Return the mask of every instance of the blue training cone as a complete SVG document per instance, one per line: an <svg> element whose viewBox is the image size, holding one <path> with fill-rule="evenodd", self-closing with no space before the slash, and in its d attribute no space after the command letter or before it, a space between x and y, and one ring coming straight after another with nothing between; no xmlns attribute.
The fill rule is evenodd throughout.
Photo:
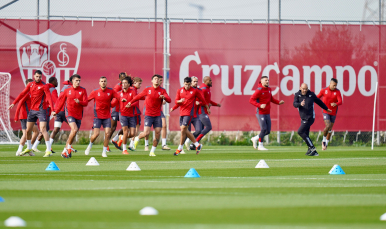
<svg viewBox="0 0 386 229"><path fill-rule="evenodd" d="M0 195L0 202L4 202L4 200Z"/></svg>
<svg viewBox="0 0 386 229"><path fill-rule="evenodd" d="M51 162L46 169L46 171L56 171L60 170L56 164L54 163L56 162Z"/></svg>
<svg viewBox="0 0 386 229"><path fill-rule="evenodd" d="M329 170L329 174L334 175L344 175L345 173L339 165L334 165L330 171Z"/></svg>
<svg viewBox="0 0 386 229"><path fill-rule="evenodd" d="M191 168L187 173L185 176L185 178L200 178L200 176L194 168Z"/></svg>

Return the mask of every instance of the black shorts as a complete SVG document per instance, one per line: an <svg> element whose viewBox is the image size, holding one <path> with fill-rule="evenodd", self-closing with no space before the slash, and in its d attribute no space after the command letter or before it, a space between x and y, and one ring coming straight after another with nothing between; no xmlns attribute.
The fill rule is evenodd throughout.
<svg viewBox="0 0 386 229"><path fill-rule="evenodd" d="M158 128L156 127L162 128L162 120L161 116L145 116L145 126L147 126L149 127L153 126L153 128Z"/></svg>
<svg viewBox="0 0 386 229"><path fill-rule="evenodd" d="M111 128L111 119L104 119L94 118L93 123L93 128L101 128L102 124L104 128Z"/></svg>
<svg viewBox="0 0 386 229"><path fill-rule="evenodd" d="M127 127L132 128L136 128L136 117L124 116L120 115L120 122L122 127L126 126Z"/></svg>
<svg viewBox="0 0 386 229"><path fill-rule="evenodd" d="M141 125L141 115L139 115L135 116L136 119L136 123L137 125Z"/></svg>
<svg viewBox="0 0 386 229"><path fill-rule="evenodd" d="M323 114L323 118L324 120L328 120L332 123L335 123L336 117L336 115L332 115L324 113Z"/></svg>
<svg viewBox="0 0 386 229"><path fill-rule="evenodd" d="M75 122L78 128L79 130L81 125L81 120L73 118L72 116L68 116L67 119L69 123Z"/></svg>
<svg viewBox="0 0 386 229"><path fill-rule="evenodd" d="M119 121L120 119L120 114L121 113L115 111L111 112L111 119L115 121Z"/></svg>
<svg viewBox="0 0 386 229"><path fill-rule="evenodd" d="M48 122L49 117L49 115L47 119L47 111L42 109L38 111L32 110L30 110L30 112L28 114L27 122L36 122L39 118L39 122Z"/></svg>
<svg viewBox="0 0 386 229"><path fill-rule="evenodd" d="M193 117L191 116L180 116L180 126L190 126L190 124L192 120Z"/></svg>
<svg viewBox="0 0 386 229"><path fill-rule="evenodd" d="M161 118L166 118L162 110L161 113Z"/></svg>
<svg viewBox="0 0 386 229"><path fill-rule="evenodd" d="M63 123L64 122L68 123L67 119L65 115L65 112L64 111L60 111L56 116L55 118L55 122L59 122Z"/></svg>

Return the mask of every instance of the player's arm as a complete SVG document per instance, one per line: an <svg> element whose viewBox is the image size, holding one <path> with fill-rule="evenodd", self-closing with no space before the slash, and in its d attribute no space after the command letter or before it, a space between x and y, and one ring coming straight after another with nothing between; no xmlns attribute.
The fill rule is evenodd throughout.
<svg viewBox="0 0 386 229"><path fill-rule="evenodd" d="M163 98L167 103L171 103L171 99L167 93L166 90L164 90L162 95L163 95L164 98Z"/></svg>
<svg viewBox="0 0 386 229"><path fill-rule="evenodd" d="M83 106L84 107L86 107L88 104L88 100L89 102L86 90L84 88L83 93L82 100L79 100L79 104Z"/></svg>
<svg viewBox="0 0 386 229"><path fill-rule="evenodd" d="M53 89L52 95L51 93L53 103L54 105L54 107L58 99L58 94L56 88L54 91Z"/></svg>
<svg viewBox="0 0 386 229"><path fill-rule="evenodd" d="M301 105L301 100L300 102L299 97L296 93L294 96L293 106L296 108L299 108Z"/></svg>
<svg viewBox="0 0 386 229"><path fill-rule="evenodd" d="M94 99L95 99L95 93L94 92L96 91L92 91L88 97L88 102Z"/></svg>
<svg viewBox="0 0 386 229"><path fill-rule="evenodd" d="M211 114L211 111L210 110L207 102L204 95L198 90L196 90L196 95L198 99L202 102L201 106L205 106L207 110L208 114Z"/></svg>
<svg viewBox="0 0 386 229"><path fill-rule="evenodd" d="M66 92L62 92L60 97L59 98L55 108L55 113L59 113L62 109L67 99L67 97Z"/></svg>
<svg viewBox="0 0 386 229"><path fill-rule="evenodd" d="M28 94L26 95L22 98L18 104L15 114L15 121L19 121L19 114L21 110L22 106L24 106L24 103L27 99L29 95Z"/></svg>
<svg viewBox="0 0 386 229"><path fill-rule="evenodd" d="M136 107L139 106L139 101L135 101L137 102L132 103L132 106ZM133 96L132 95L133 99L137 94L138 93L134 90L132 90Z"/></svg>
<svg viewBox="0 0 386 229"><path fill-rule="evenodd" d="M180 106L185 100L185 98L182 98L181 100L180 94L178 89L175 100L175 104L170 110L171 112L175 110L179 107L180 107Z"/></svg>
<svg viewBox="0 0 386 229"><path fill-rule="evenodd" d="M46 96L48 102L52 110L54 107L54 106L50 90L49 89L48 85L45 85L44 88L44 92ZM55 112L53 111L53 113L57 113Z"/></svg>
<svg viewBox="0 0 386 229"><path fill-rule="evenodd" d="M13 108L15 104L17 104L23 97L27 95L30 90L30 84L33 82L30 82L21 93L20 93L9 107L8 110Z"/></svg>
<svg viewBox="0 0 386 229"><path fill-rule="evenodd" d="M133 98L129 103L132 104L137 101L140 100L142 100L142 98L145 98L147 94L147 89L144 89L144 90Z"/></svg>
<svg viewBox="0 0 386 229"><path fill-rule="evenodd" d="M113 94L113 99L111 101L111 107L113 108L117 106L118 105L119 105L120 98L119 94L115 91L115 89L114 87Z"/></svg>
<svg viewBox="0 0 386 229"><path fill-rule="evenodd" d="M284 100L280 100L280 101L276 99L272 96L272 93L271 96L271 102L275 104L280 105L284 104Z"/></svg>
<svg viewBox="0 0 386 229"><path fill-rule="evenodd" d="M317 104L323 109L329 112L331 112L326 105L327 104L322 103L324 102L318 98L317 97L313 92L312 95L314 98L314 102Z"/></svg>
<svg viewBox="0 0 386 229"><path fill-rule="evenodd" d="M337 101L336 106L339 106L343 104L342 96L341 95L340 91L337 91L337 97L338 103Z"/></svg>
<svg viewBox="0 0 386 229"><path fill-rule="evenodd" d="M259 108L261 107L261 104L256 101L259 99L260 95L259 90L256 90L252 96L250 98L249 102L253 105Z"/></svg>
<svg viewBox="0 0 386 229"><path fill-rule="evenodd" d="M316 97L320 99L323 95L323 93L324 89L321 89L319 93Z"/></svg>

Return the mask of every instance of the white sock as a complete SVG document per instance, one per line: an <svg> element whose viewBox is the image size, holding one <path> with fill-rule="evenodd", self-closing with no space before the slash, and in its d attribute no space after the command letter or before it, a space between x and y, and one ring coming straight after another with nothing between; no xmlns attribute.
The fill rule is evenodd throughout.
<svg viewBox="0 0 386 229"><path fill-rule="evenodd" d="M123 150L127 150L127 144L123 144Z"/></svg>
<svg viewBox="0 0 386 229"><path fill-rule="evenodd" d="M326 146L328 146L329 140L326 140Z"/></svg>
<svg viewBox="0 0 386 229"><path fill-rule="evenodd" d="M263 142L259 142L259 146L263 147Z"/></svg>
<svg viewBox="0 0 386 229"><path fill-rule="evenodd" d="M18 148L18 151L21 152L23 151L23 148L24 146L20 144Z"/></svg>
<svg viewBox="0 0 386 229"><path fill-rule="evenodd" d="M166 143L167 139L166 138L162 138L162 146L166 145Z"/></svg>
<svg viewBox="0 0 386 229"><path fill-rule="evenodd" d="M88 146L88 148L90 148L91 150L93 143L91 141Z"/></svg>
<svg viewBox="0 0 386 229"><path fill-rule="evenodd" d="M134 138L134 141L139 141L139 140L138 136ZM146 141L146 140L145 139L145 141Z"/></svg>
<svg viewBox="0 0 386 229"><path fill-rule="evenodd" d="M130 147L132 148L134 143L132 139L130 141Z"/></svg>
<svg viewBox="0 0 386 229"><path fill-rule="evenodd" d="M106 153L107 149L108 148L103 146L103 153Z"/></svg>
<svg viewBox="0 0 386 229"><path fill-rule="evenodd" d="M37 149L37 147L40 143L40 141L36 140L32 148L35 149Z"/></svg>
<svg viewBox="0 0 386 229"><path fill-rule="evenodd" d="M196 142L193 144L197 147L200 145L198 144L200 143Z"/></svg>
<svg viewBox="0 0 386 229"><path fill-rule="evenodd" d="M50 144L52 145L54 141L54 139L52 138L50 138Z"/></svg>
<svg viewBox="0 0 386 229"><path fill-rule="evenodd" d="M27 149L32 149L32 147L31 140L27 140Z"/></svg>
<svg viewBox="0 0 386 229"><path fill-rule="evenodd" d="M149 144L149 140L146 140L145 138L145 146L148 146Z"/></svg>
<svg viewBox="0 0 386 229"><path fill-rule="evenodd" d="M150 152L153 153L155 152L156 147L154 146L153 145Z"/></svg>
<svg viewBox="0 0 386 229"><path fill-rule="evenodd" d="M187 144L191 143L190 142L190 139L188 137L185 142Z"/></svg>
<svg viewBox="0 0 386 229"><path fill-rule="evenodd" d="M113 139L113 141L118 141L119 139L119 134L117 134Z"/></svg>
<svg viewBox="0 0 386 229"><path fill-rule="evenodd" d="M51 145L50 141L45 141L46 147L46 151L51 151Z"/></svg>
<svg viewBox="0 0 386 229"><path fill-rule="evenodd" d="M178 148L178 150L182 150L183 149L183 145L179 145Z"/></svg>
<svg viewBox="0 0 386 229"><path fill-rule="evenodd" d="M326 136L323 136L323 142L326 142Z"/></svg>

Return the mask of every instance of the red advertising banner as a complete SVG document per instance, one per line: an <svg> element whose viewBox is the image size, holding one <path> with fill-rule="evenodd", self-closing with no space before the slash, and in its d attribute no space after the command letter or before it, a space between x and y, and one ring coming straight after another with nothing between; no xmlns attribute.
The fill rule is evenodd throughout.
<svg viewBox="0 0 386 229"><path fill-rule="evenodd" d="M213 107L211 117L213 130L240 130L244 131L259 130L258 122L255 116L256 108L249 103L249 99L256 89L261 76L265 75L269 76L273 96L277 99L286 101L282 106L271 104L272 130L288 131L297 130L300 125L300 118L297 109L293 107L294 94L298 91L301 83L307 83L310 90L318 94L321 89L328 86L331 78L338 78L338 85L343 97L343 105L339 107L336 122L334 126L334 131L371 131L373 121L374 94L377 80L379 79L380 89L378 99L376 129L381 130L386 130L386 110L382 103L386 95L386 85L385 68L386 60L385 56L386 44L385 33L381 33L379 26L341 25L309 25L223 24L172 23L170 30L172 42L171 49L170 78L180 80L171 80L170 90L173 97L181 85L185 76L197 76L201 85L203 77L209 76L213 79L212 100L222 104L221 108ZM316 121L311 130L315 131L324 129L322 109L315 104ZM170 125L175 130L178 126L178 121L172 121ZM172 113L172 120L176 120L178 113Z"/></svg>
<svg viewBox="0 0 386 229"><path fill-rule="evenodd" d="M113 88L118 82L118 74L122 72L143 78L142 89L149 85L153 74L162 74L162 66L163 62L162 49L163 38L162 23L158 23L156 28L154 23L137 22L75 21L17 20L1 19L0 24L0 72L8 72L12 74L10 101L12 102L23 89L25 79L32 78L33 72L37 69L43 70L43 81L48 81L49 77L54 76L59 80L58 92L62 87L64 81L69 79L72 74L76 73L81 76L81 86L85 88L89 95L93 89L99 88L98 80L102 76L106 76L108 80L108 87ZM84 111L81 130L90 130L92 126L94 101L91 101ZM20 129L20 123L14 123L15 108L10 111L11 124L14 130ZM65 124L62 129L69 130L69 126ZM141 110L144 102L140 102ZM52 129L54 119L50 123Z"/></svg>

